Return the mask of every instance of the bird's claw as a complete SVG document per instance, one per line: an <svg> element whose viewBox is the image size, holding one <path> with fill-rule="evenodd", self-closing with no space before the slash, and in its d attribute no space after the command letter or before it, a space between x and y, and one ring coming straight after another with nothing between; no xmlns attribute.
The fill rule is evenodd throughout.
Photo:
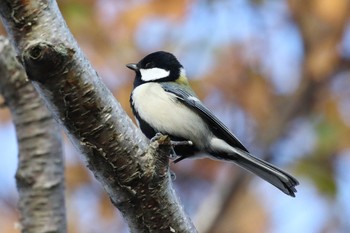
<svg viewBox="0 0 350 233"><path fill-rule="evenodd" d="M170 141L171 149L169 158L172 160L178 161L176 160L181 160L182 157L178 158L178 156L175 151L174 148L177 146L192 146L193 144L193 142L188 140L189 141ZM154 134L156 135L149 140L152 142L153 142L157 141L163 137L164 136L163 134L158 132L158 133Z"/></svg>
<svg viewBox="0 0 350 233"><path fill-rule="evenodd" d="M177 146L191 146L193 145L192 141L188 141L190 140L186 141L171 141L172 148L171 151L170 155L170 159L174 160L175 162L181 160L182 160L183 157L178 156L175 151L174 148Z"/></svg>
<svg viewBox="0 0 350 233"><path fill-rule="evenodd" d="M173 160L177 158L177 155L174 149L174 146L172 141L170 141L170 144L171 146L169 158ZM154 134L156 135L154 136L150 139L151 143L152 143L159 140L160 139L164 136L164 135L158 132L159 133Z"/></svg>
<svg viewBox="0 0 350 233"><path fill-rule="evenodd" d="M159 133L155 133L157 134L151 138L150 141L153 142L154 142L160 139L163 135L164 134L162 134L158 132Z"/></svg>
<svg viewBox="0 0 350 233"><path fill-rule="evenodd" d="M172 160L176 159L177 157L177 155L173 147L171 147L170 156L168 157Z"/></svg>
<svg viewBox="0 0 350 233"><path fill-rule="evenodd" d="M170 170L170 177L172 181L175 181L176 180L176 176L175 172L174 172Z"/></svg>

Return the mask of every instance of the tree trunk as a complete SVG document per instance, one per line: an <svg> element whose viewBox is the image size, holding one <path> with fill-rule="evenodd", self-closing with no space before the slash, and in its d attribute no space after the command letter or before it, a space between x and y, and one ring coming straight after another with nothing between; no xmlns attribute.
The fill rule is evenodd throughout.
<svg viewBox="0 0 350 233"><path fill-rule="evenodd" d="M15 56L15 52L7 39L0 37L0 89L8 107L10 108L16 129L19 149L19 163L16 175L17 188L19 192L19 208L21 215L20 220L22 232L35 233L66 233L65 205L64 200L64 166L62 152L62 147L60 131L57 126L51 114L45 106L34 88L28 80L23 68L18 62Z"/></svg>
<svg viewBox="0 0 350 233"><path fill-rule="evenodd" d="M75 146L83 153L90 169L101 183L109 195L113 203L122 213L127 221L132 232L196 232L194 226L185 214L171 185L168 166L168 159L170 148L170 140L166 137L161 137L149 146L149 142L135 126L103 83L82 53L69 31L58 9L56 2L51 0L44 0L38 1L32 0L24 1L0 1L0 13L8 33L11 37L20 58L25 67L29 79L34 81L36 88L44 99L54 116L64 128Z"/></svg>

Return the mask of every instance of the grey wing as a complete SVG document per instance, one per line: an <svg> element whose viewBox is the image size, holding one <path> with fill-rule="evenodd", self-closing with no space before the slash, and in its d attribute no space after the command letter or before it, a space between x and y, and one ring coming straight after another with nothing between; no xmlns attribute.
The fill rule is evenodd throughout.
<svg viewBox="0 0 350 233"><path fill-rule="evenodd" d="M231 133L227 127L206 107L203 104L196 96L191 89L187 88L180 87L180 85L175 83L161 83L164 90L175 95L178 100L182 102L190 108L196 111L208 124L210 128L216 137L222 139L232 146L240 149L244 151L249 152L248 151L233 133Z"/></svg>
<svg viewBox="0 0 350 233"><path fill-rule="evenodd" d="M259 176L279 189L288 195L295 197L296 188L294 187L300 183L295 178L278 168L266 162L251 155L238 139L229 131L227 127L206 108L195 96L195 95L191 89L180 88L178 84L167 84L165 83L161 86L168 92L176 96L178 100L183 102L185 105L194 110L206 121L216 137L222 139L232 146L236 148L234 157L232 154L228 154L222 159L230 160L249 171Z"/></svg>

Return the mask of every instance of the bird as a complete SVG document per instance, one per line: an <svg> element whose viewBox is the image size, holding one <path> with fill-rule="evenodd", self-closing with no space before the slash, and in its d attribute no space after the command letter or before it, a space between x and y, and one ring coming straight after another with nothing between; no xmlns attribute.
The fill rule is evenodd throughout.
<svg viewBox="0 0 350 233"><path fill-rule="evenodd" d="M143 133L147 138L151 139L158 133L169 136L172 141L187 141L191 143L180 144L173 149L178 157L174 162L178 162L187 158L197 158L199 153L203 154L212 159L232 162L265 180L279 189L287 195L294 197L297 191L295 187L299 184L298 180L286 172L275 166L259 158L252 155L240 141L203 103L197 96L190 86L184 67L172 53L162 51L158 51L147 55L137 63L132 63L125 65L136 73L133 85L133 89L130 96L130 104L137 123Z"/></svg>

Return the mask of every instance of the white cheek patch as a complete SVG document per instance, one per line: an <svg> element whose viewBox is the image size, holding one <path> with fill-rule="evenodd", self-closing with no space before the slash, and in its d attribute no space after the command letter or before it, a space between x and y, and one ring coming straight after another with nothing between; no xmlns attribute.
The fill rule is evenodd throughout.
<svg viewBox="0 0 350 233"><path fill-rule="evenodd" d="M160 68L152 68L150 69L140 69L141 77L142 80L147 82L148 81L152 81L168 77L170 73L171 72Z"/></svg>

